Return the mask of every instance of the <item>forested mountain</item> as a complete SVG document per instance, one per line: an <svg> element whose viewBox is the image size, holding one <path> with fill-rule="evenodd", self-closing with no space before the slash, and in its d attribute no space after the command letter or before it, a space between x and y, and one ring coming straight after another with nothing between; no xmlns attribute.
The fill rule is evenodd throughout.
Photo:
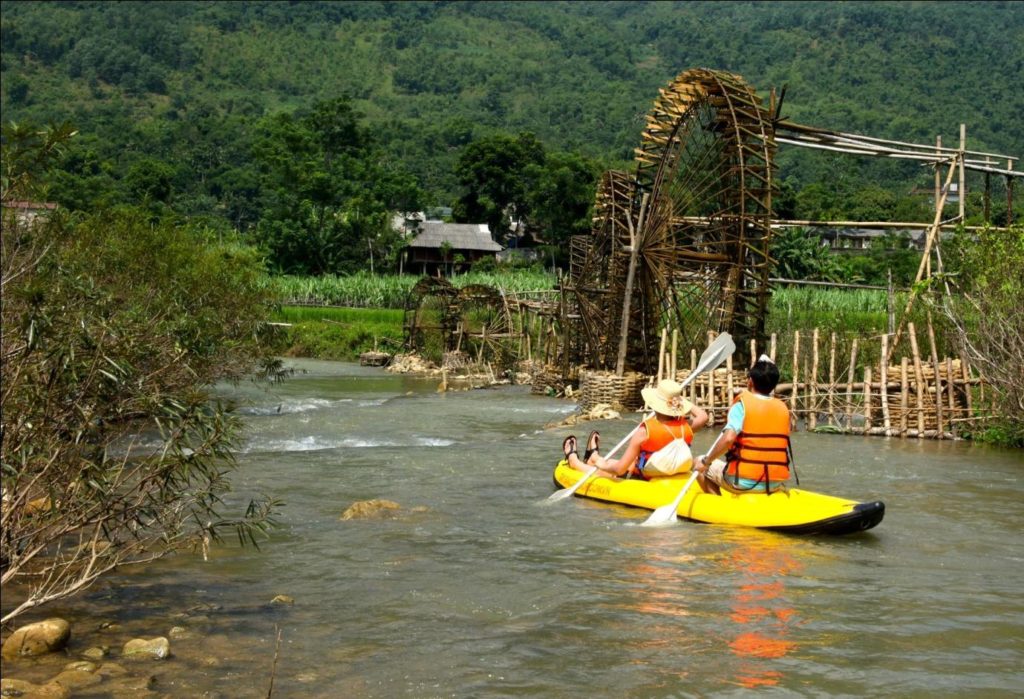
<svg viewBox="0 0 1024 699"><path fill-rule="evenodd" d="M709 67L740 73L766 97L769 87L789 85L783 115L802 123L902 140L956 143L959 123L967 123L970 148L1020 154L1024 149L1024 2L51 2L4 2L2 13L3 120L36 123L69 120L82 132L62 178L54 183L54 196L72 207L159 200L188 215L205 215L245 229L283 201L266 202L267 177L280 184L290 176L279 159L292 142L323 166L324 178L349 177L349 195L385 172L390 183L377 202L452 205L466 192L457 167L466 145L486 137L532 133L548 152L594 160L596 168L628 162L656 90L686 68ZM791 194L817 182L854 192L868 180L903 194L914 184L930 184L930 172L915 164L781 151L782 175ZM362 140L342 172L328 145L310 146L313 111L333 103Z"/></svg>

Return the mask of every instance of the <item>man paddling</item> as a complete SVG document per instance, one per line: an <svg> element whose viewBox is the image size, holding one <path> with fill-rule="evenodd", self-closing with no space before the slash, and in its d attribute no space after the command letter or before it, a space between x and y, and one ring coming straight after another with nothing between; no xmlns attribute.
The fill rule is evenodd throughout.
<svg viewBox="0 0 1024 699"><path fill-rule="evenodd" d="M762 354L748 372L748 387L735 400L729 411L725 428L705 455L694 459L693 469L698 472L698 481L705 492L719 494L722 488L734 493L751 492L774 492L782 488L789 477L789 466L791 461L790 440L790 413L784 402L771 396L779 380L779 367L767 356ZM725 460L716 461L717 457L725 455Z"/></svg>
<svg viewBox="0 0 1024 699"><path fill-rule="evenodd" d="M690 402L681 394L682 386L674 380L666 379L659 382L657 386L643 389L641 393L648 407L654 411L654 415L644 420L634 432L622 456L617 459L607 459L599 454L599 433L595 431L591 433L584 458L580 458L576 451L576 437L570 436L563 442L563 451L569 466L584 472L595 465L607 476L616 477L631 473L646 479L644 468L649 457L676 439L683 439L689 445L692 441L694 432L702 428L709 421L706 411Z"/></svg>

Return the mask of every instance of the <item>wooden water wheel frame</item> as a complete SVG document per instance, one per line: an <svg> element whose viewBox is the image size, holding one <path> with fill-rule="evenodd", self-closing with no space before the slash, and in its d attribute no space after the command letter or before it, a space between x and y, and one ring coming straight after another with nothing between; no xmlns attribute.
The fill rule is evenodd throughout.
<svg viewBox="0 0 1024 699"><path fill-rule="evenodd" d="M772 216L774 136L770 114L752 88L739 76L720 71L697 69L683 72L658 94L636 151L637 168L634 179L613 171L605 174L596 196L594 226L588 244L575 242L569 289L583 342L575 352L577 362L622 373L624 366L651 374L656 366L660 330L669 325L679 329L686 343L702 346L707 330L731 332L742 355L751 338L762 339L769 292L769 244Z"/></svg>
<svg viewBox="0 0 1024 699"><path fill-rule="evenodd" d="M490 363L497 370L507 369L515 365L520 335L516 330L506 299L500 290L486 285L470 285L457 289L448 280L425 276L415 285L406 302L404 322L407 346L422 356L441 364L448 353L463 352L468 360L479 364Z"/></svg>
<svg viewBox="0 0 1024 699"><path fill-rule="evenodd" d="M425 358L440 364L443 359L444 352L449 350L453 336L458 327L458 290L443 278L423 277L415 284L406 301L403 323L405 334L405 343L407 348Z"/></svg>
<svg viewBox="0 0 1024 699"><path fill-rule="evenodd" d="M486 285L467 285L459 290L458 302L460 322L455 348L466 351L471 360L481 364L490 362L495 369L507 369L514 366L518 356L520 333L516 332L511 312L504 296L500 290Z"/></svg>

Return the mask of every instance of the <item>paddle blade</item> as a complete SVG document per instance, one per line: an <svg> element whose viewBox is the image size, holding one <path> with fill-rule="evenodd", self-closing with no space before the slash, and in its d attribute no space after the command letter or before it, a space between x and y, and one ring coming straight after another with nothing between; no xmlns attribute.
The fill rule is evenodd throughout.
<svg viewBox="0 0 1024 699"><path fill-rule="evenodd" d="M706 371L713 370L722 364L735 350L735 345L729 333L721 333L703 354L695 368L686 379L681 383L684 387L694 380L698 375Z"/></svg>
<svg viewBox="0 0 1024 699"><path fill-rule="evenodd" d="M674 523L677 519L677 507L674 502L667 505L662 506L653 511L651 515L640 525L647 527L663 526L667 524Z"/></svg>
<svg viewBox="0 0 1024 699"><path fill-rule="evenodd" d="M697 477L698 472L694 471L685 485L675 499L670 503L660 507L653 511L651 515L643 522L641 526L662 526L676 521L677 517L677 511L683 499Z"/></svg>
<svg viewBox="0 0 1024 699"><path fill-rule="evenodd" d="M551 502L559 501L570 497L587 481L595 474L598 469L595 465L587 472L574 484L570 487L555 492L548 496L547 500Z"/></svg>

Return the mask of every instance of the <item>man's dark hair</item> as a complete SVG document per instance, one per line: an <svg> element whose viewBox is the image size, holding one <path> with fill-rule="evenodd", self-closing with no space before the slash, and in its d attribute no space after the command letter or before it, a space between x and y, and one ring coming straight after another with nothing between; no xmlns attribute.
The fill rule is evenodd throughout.
<svg viewBox="0 0 1024 699"><path fill-rule="evenodd" d="M759 360L749 369L748 376L752 381L757 392L766 395L770 394L775 388L779 381L780 376L778 368L774 362L763 360Z"/></svg>

